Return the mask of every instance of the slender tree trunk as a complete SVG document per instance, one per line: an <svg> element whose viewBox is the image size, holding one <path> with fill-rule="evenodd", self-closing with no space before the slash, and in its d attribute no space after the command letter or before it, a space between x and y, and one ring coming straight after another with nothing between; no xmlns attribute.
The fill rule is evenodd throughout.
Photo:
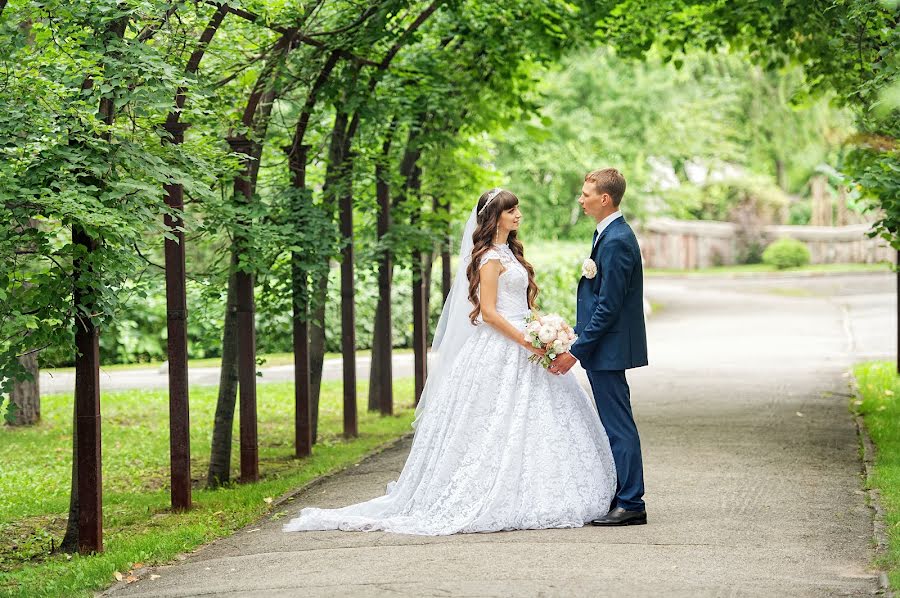
<svg viewBox="0 0 900 598"><path fill-rule="evenodd" d="M230 479L233 424L238 384L237 356L238 352L237 337L236 277L235 272L237 255L232 251L231 262L231 273L228 279L226 304L222 340L222 355L217 403L215 415L207 482L208 488L215 488L228 483Z"/></svg>
<svg viewBox="0 0 900 598"><path fill-rule="evenodd" d="M291 251L292 335L295 372L295 457L300 458L308 456L312 453L311 397L309 339L309 274L304 263L304 255L298 251ZM301 227L309 225L296 215L304 214L305 204L310 199L305 187L305 177L308 146L296 143L300 140L295 136L294 144L286 148L292 177L293 194L292 201L297 237L302 232Z"/></svg>
<svg viewBox="0 0 900 598"><path fill-rule="evenodd" d="M420 250L414 249L411 256L412 268L413 334L415 393L415 401L417 405L423 391L427 374L427 339L428 335L427 314L427 300L426 281L423 264L423 255ZM409 187L411 194L418 198L421 183L419 167L415 165ZM420 219L420 209L418 205L411 215L411 225L416 226Z"/></svg>
<svg viewBox="0 0 900 598"><path fill-rule="evenodd" d="M358 436L356 370L355 299L353 229L353 196L352 185L353 157L349 151L350 139L345 144L343 171L344 177L339 205L340 219L340 228L343 244L341 270L341 312L342 334L343 392L344 438L354 438Z"/></svg>
<svg viewBox="0 0 900 598"><path fill-rule="evenodd" d="M422 252L414 248L411 252L413 323L414 377L415 382L414 403L418 404L424 386L426 373L426 344L424 320L425 311L422 272ZM415 227L419 221L420 211L418 192L419 185L417 164L421 155L418 140L426 115L421 113L414 120L409 132L399 172L404 180L399 199L400 203L410 203L410 224Z"/></svg>
<svg viewBox="0 0 900 598"><path fill-rule="evenodd" d="M329 152L329 161L326 174L326 182L323 190L324 200L329 206L336 206L339 212L340 230L343 245L341 252L343 257L341 265L341 311L342 333L341 341L343 364L343 399L344 437L351 438L357 436L355 353L355 315L353 303L352 199L352 158L348 155L351 142L349 114L339 107L336 111Z"/></svg>
<svg viewBox="0 0 900 598"><path fill-rule="evenodd" d="M294 250L291 254L292 274L292 300L293 308L292 333L295 369L295 456L299 458L310 455L315 441L318 406L318 396L324 352L324 335L322 339L322 352L318 359L319 376L314 391L312 365L316 359L311 353L311 302L309 282L310 274L307 270L301 253ZM340 57L339 52L333 51L329 55L311 88L296 125L292 144L285 148L290 169L295 202L308 202L312 199L307 191L305 177L309 146L304 144L305 134L320 91L330 76ZM295 203L295 213L301 213L305 206ZM298 236L304 223L298 219L296 223Z"/></svg>
<svg viewBox="0 0 900 598"><path fill-rule="evenodd" d="M72 226L72 245L75 249L73 263L73 305L75 313L75 428L74 439L76 467L72 469L76 477L77 501L75 510L70 510L69 517L77 519L77 538L63 538L66 546L76 545L81 554L103 551L102 524L102 485L101 428L99 373L99 332L92 317L94 312L100 273L94 271L91 256L100 248L101 240L92 236L78 222ZM122 17L109 22L103 32L104 39L123 39L129 18ZM99 100L98 117L108 126L113 125L115 112L115 98L105 97ZM89 77L82 83L82 90L93 88L93 80ZM99 137L107 143L112 139L107 131ZM104 182L97 180L95 185L100 189Z"/></svg>
<svg viewBox="0 0 900 598"><path fill-rule="evenodd" d="M40 401L39 378L38 352L35 351L19 358L19 362L31 375L32 379L20 381L15 383L10 394L10 400L14 410L9 424L13 426L25 426L37 424L40 419Z"/></svg>
<svg viewBox="0 0 900 598"><path fill-rule="evenodd" d="M256 354L255 331L254 274L248 271L236 270L236 284L237 337L238 351L239 404L240 418L239 422L240 438L240 481L245 483L257 481L259 476L256 393ZM233 151L244 156L244 165L242 171L235 180L235 202L241 204L250 205L253 196L251 167L252 144L245 136L229 138ZM249 244L245 230L235 237L235 248L242 254L246 251ZM246 229L250 224L249 220L239 223Z"/></svg>
<svg viewBox="0 0 900 598"><path fill-rule="evenodd" d="M242 231L238 231L231 244L231 272L229 278L229 294L222 350L222 381L214 426L211 456L216 458L215 469L211 460L207 484L214 488L230 479L230 441L233 425L235 387L224 380L227 373L236 372L238 388L241 396L241 481L255 481L258 477L258 459L256 409L255 318L253 273L235 271L241 254L249 244ZM249 96L242 117L242 125L252 129L254 139L263 139L267 130L268 119L274 99L273 82L281 59L290 48L291 35L284 35L278 42L272 59L266 63ZM253 141L243 134L226 138L235 153L244 154L242 170L234 180L234 201L246 204L252 201L257 166L253 166L262 151L261 143ZM228 350L227 343L235 343L234 353ZM227 449L222 443L229 439Z"/></svg>
<svg viewBox="0 0 900 598"><path fill-rule="evenodd" d="M378 259L378 295L372 341L368 411L379 411L384 415L391 415L393 411L392 356L391 280L393 273L393 257L389 247L382 247L382 251ZM396 120L395 118L386 134L380 159L376 164L376 194L379 208L377 223L377 238L381 243L391 226L391 211L389 173L389 165L390 151Z"/></svg>
<svg viewBox="0 0 900 598"><path fill-rule="evenodd" d="M78 427L73 425L72 452L72 460L70 492L70 499L66 531L63 539L59 547L59 551L66 553L75 553L78 549L78 529L79 513L78 486L77 482L78 478ZM77 421L78 406L73 401L73 421Z"/></svg>
<svg viewBox="0 0 900 598"><path fill-rule="evenodd" d="M79 257L74 260L74 304L77 308L75 339L77 353L76 362L75 400L76 410L76 445L78 509L77 546L80 553L102 552L102 486L99 372L99 332L89 314L94 311L91 297L96 295L89 257L99 249L99 241L89 236L80 226L74 226L72 246L83 248L86 259Z"/></svg>
<svg viewBox="0 0 900 598"><path fill-rule="evenodd" d="M442 273L442 302L446 301L448 295L452 286L452 282L453 274L451 270L450 224L450 202L446 200L442 202L442 209L445 213L445 225L444 238L441 251Z"/></svg>
<svg viewBox="0 0 900 598"><path fill-rule="evenodd" d="M311 285L313 290L311 316L309 326L310 385L311 401L311 432L313 444L317 442L318 423L320 395L325 351L325 314L327 298L328 278L328 268L324 272L314 277Z"/></svg>

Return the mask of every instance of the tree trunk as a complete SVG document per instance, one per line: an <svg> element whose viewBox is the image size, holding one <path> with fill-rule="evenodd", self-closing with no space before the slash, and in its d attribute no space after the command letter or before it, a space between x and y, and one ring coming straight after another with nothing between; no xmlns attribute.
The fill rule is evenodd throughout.
<svg viewBox="0 0 900 598"><path fill-rule="evenodd" d="M443 239L441 245L441 264L442 282L441 286L442 292L442 305L446 300L452 286L453 273L451 271L451 251L450 228L450 210L451 208L449 200L439 201L439 209L444 212L444 224Z"/></svg>
<svg viewBox="0 0 900 598"><path fill-rule="evenodd" d="M812 206L811 225L820 226L832 226L832 208L830 198L827 191L827 182L825 177L821 175L816 175L810 180L812 201Z"/></svg>
<svg viewBox="0 0 900 598"><path fill-rule="evenodd" d="M78 453L77 448L78 444L77 429L77 425L73 427L72 450L72 460L70 492L70 501L66 531L63 539L59 547L60 552L71 553L77 552L78 547L78 534L79 506L77 486L78 474ZM73 401L73 422L77 420L77 406Z"/></svg>
<svg viewBox="0 0 900 598"><path fill-rule="evenodd" d="M788 192L788 187L786 167L784 161L780 158L776 158L775 161L776 177L776 181L781 190Z"/></svg>
<svg viewBox="0 0 900 598"><path fill-rule="evenodd" d="M292 330L295 370L295 456L302 457L311 454L316 437L320 386L324 355L324 328L314 329L314 321L324 321L324 302L326 294L316 293L317 304L313 304L309 284L310 272L303 269L301 253L295 251L291 253L292 273L293 322ZM338 62L340 55L339 51L333 51L329 55L310 90L296 125L292 144L286 148L295 196L294 201L310 202L312 196L307 192L305 177L309 146L304 144L305 134L319 94ZM313 350L313 335L320 335L317 339L318 345ZM324 266L326 288L328 267L327 262ZM299 213L301 206L297 205L295 212ZM298 219L296 226L304 226ZM314 373L314 368L318 370L317 379Z"/></svg>
<svg viewBox="0 0 900 598"><path fill-rule="evenodd" d="M341 271L341 313L342 335L343 392L344 438L353 438L358 437L356 371L355 297L353 236L353 206L352 181L353 157L346 150L343 168L344 178L339 206L341 235L343 240ZM345 149L349 150L350 140L346 141Z"/></svg>
<svg viewBox="0 0 900 598"><path fill-rule="evenodd" d="M391 281L393 273L393 257L389 248L383 246L378 261L378 296L373 333L370 368L370 381L368 405L369 411L379 411L384 415L391 415L393 411L392 355ZM394 120L386 135L383 145L381 158L376 164L376 195L379 208L377 222L377 239L381 243L391 226L391 213L389 171L390 149L396 120Z"/></svg>
<svg viewBox="0 0 900 598"><path fill-rule="evenodd" d="M40 402L39 379L38 352L35 351L19 358L19 362L33 376L30 381L20 381L15 383L10 394L10 401L13 407L12 419L8 423L13 426L21 426L34 425L40 421Z"/></svg>
<svg viewBox="0 0 900 598"><path fill-rule="evenodd" d="M86 315L94 312L91 297L96 296L94 273L90 265L90 255L99 249L99 241L89 236L81 226L73 226L72 245L83 247L84 255L73 260L73 303L76 307L75 330L75 342L77 354L75 368L76 444L78 511L77 544L79 553L102 552L102 484L99 373L99 331L91 318Z"/></svg>
<svg viewBox="0 0 900 598"><path fill-rule="evenodd" d="M313 445L317 442L319 406L325 349L325 311L327 299L328 277L328 269L314 278L311 285L313 289L311 315L309 325L310 390L311 396L311 433Z"/></svg>
<svg viewBox="0 0 900 598"><path fill-rule="evenodd" d="M217 403L212 438L210 460L207 479L207 487L212 489L230 482L232 437L238 382L238 369L236 282L235 269L237 262L237 254L232 250L231 261L231 273L228 278L227 295L222 341L222 355Z"/></svg>
<svg viewBox="0 0 900 598"><path fill-rule="evenodd" d="M299 251L291 251L292 335L295 372L294 371L295 397L295 457L300 458L308 456L312 453L311 397L309 341L309 274L304 263L304 255ZM293 144L286 148L292 179L293 192L292 201L294 215L301 215L309 198L305 185L305 175L308 146L296 143L300 140L296 136ZM295 217L296 232L299 237L303 227L309 225L301 218Z"/></svg>
<svg viewBox="0 0 900 598"><path fill-rule="evenodd" d="M427 314L427 295L425 274L423 264L423 255L420 250L414 249L411 256L412 268L413 334L415 393L415 401L417 405L423 391L427 374L427 339L428 335ZM420 175L421 171L418 166L414 166L409 187L414 196L418 196L421 182ZM411 225L416 226L420 220L420 209L418 205L412 212Z"/></svg>

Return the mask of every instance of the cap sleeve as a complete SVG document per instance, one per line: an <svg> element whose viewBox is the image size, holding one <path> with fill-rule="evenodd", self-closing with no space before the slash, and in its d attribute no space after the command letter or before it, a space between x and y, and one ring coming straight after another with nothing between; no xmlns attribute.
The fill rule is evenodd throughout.
<svg viewBox="0 0 900 598"><path fill-rule="evenodd" d="M481 256L479 264L479 268L483 267L488 261L493 260L497 260L502 261L502 257L499 251L492 248L487 251Z"/></svg>

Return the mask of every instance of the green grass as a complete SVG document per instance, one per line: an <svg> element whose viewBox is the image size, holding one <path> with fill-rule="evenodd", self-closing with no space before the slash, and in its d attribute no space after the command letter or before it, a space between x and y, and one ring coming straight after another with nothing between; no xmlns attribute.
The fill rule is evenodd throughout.
<svg viewBox="0 0 900 598"><path fill-rule="evenodd" d="M264 354L256 356L260 359L264 360L263 367L270 366L293 365L294 361L293 352ZM154 369L160 367L163 362L157 361L129 364L116 364L102 365L100 370L112 371L138 369ZM222 359L216 356L215 358L192 359L188 362L190 368L213 367L219 367ZM65 372L71 373L75 372L75 367L62 367L58 368L45 368L44 371L52 373ZM412 348L393 348L394 354L412 353ZM356 351L358 357L362 356L367 357L372 353L369 349L360 349ZM330 353L325 354L325 359L338 359L342 357L340 353Z"/></svg>
<svg viewBox="0 0 900 598"><path fill-rule="evenodd" d="M863 417L871 438L876 446L874 472L867 484L878 489L885 512L885 523L888 533L889 551L877 565L887 571L891 586L895 590L900 590L900 378L897 374L896 362L869 362L857 366L854 371L859 390L854 406Z"/></svg>
<svg viewBox="0 0 900 598"><path fill-rule="evenodd" d="M102 395L104 518L105 553L89 556L50 554L51 542L58 545L64 533L69 496L71 459L71 396L51 394L42 400L42 422L34 428L0 428L0 580L0 596L83 596L112 584L115 571L125 573L137 563L148 565L169 562L178 554L228 534L268 513L272 500L317 477L351 465L373 449L410 431L413 380L403 380L395 384L396 417L383 417L366 412L367 384L359 384L359 438L349 442L342 439L342 383L323 383L320 413L320 438L310 459L293 459L293 384L271 383L258 385L258 432L262 481L255 484L237 484L215 491L203 490L208 463L210 440L217 390L213 387L191 388L191 462L194 508L185 514L169 511L167 391L124 391ZM236 424L232 453L233 479L238 477L239 437Z"/></svg>

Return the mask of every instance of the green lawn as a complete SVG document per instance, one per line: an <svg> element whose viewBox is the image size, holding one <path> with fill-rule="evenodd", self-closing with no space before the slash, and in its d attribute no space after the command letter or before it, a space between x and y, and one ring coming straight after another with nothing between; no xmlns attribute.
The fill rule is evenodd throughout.
<svg viewBox="0 0 900 598"><path fill-rule="evenodd" d="M896 362L871 362L858 365L854 371L859 390L858 396L854 401L854 407L863 417L871 438L876 446L874 473L866 484L879 490L886 519L885 523L889 537L889 551L877 566L887 571L893 590L900 590L900 376L896 375Z"/></svg>
<svg viewBox="0 0 900 598"><path fill-rule="evenodd" d="M395 386L396 417L383 417L366 412L367 384L359 384L359 440L342 441L342 383L323 383L319 441L310 459L293 459L293 384L271 383L258 385L260 470L263 478L259 483L209 491L202 489L208 464L211 431L217 391L213 386L191 388L192 477L195 482L193 511L177 514L169 510L168 473L168 411L166 390L104 393L102 400L105 553L86 557L50 554L51 543L58 544L64 533L70 486L72 401L70 395L51 395L42 399L42 422L34 428L18 429L0 426L0 570L0 596L50 596L87 595L112 583L116 572L125 573L136 564L163 564L181 553L228 534L266 514L273 499L317 477L353 464L371 450L410 431L413 380L400 380ZM234 479L238 474L239 440L236 421L232 454Z"/></svg>
<svg viewBox="0 0 900 598"><path fill-rule="evenodd" d="M286 365L293 365L294 361L293 352L262 354L256 356L264 362L262 367ZM116 364L102 365L101 370L111 371L137 369L154 369L160 367L163 362L155 361L141 363L129 364ZM190 368L208 367L219 367L222 359L216 356L215 358L192 359L188 361ZM61 372L67 372L71 373L75 371L75 367L62 367L60 368L45 368L44 371L52 373ZM412 348L394 348L392 353L397 354L412 353ZM358 357L362 356L367 357L372 353L369 349L360 349L356 351ZM342 358L340 353L330 353L325 354L325 360Z"/></svg>

